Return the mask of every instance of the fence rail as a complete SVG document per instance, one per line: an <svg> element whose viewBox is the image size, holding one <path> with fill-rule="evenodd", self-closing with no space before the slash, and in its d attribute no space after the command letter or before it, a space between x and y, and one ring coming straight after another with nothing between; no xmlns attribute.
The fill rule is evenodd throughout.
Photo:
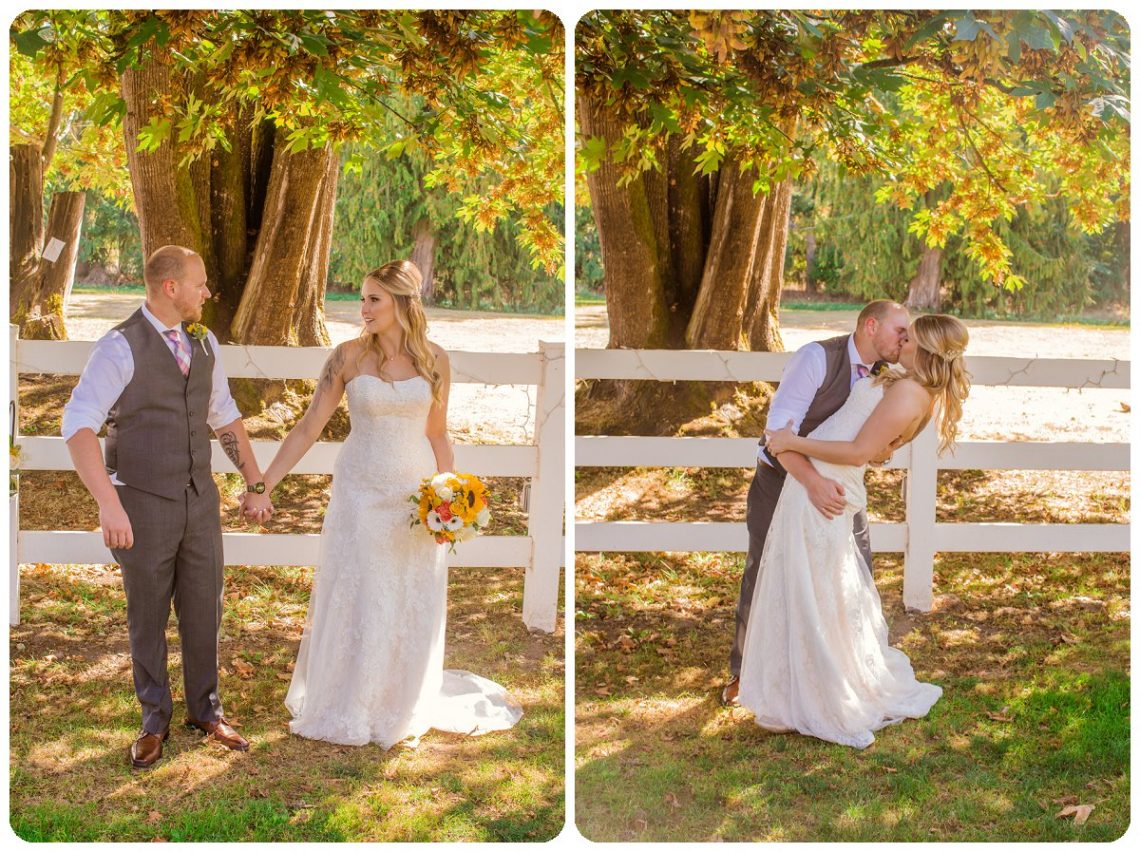
<svg viewBox="0 0 1140 852"><path fill-rule="evenodd" d="M541 342L537 353L450 352L453 382L496 385L521 384L537 386L533 444L455 446L456 468L483 476L518 477L529 479L528 535L484 536L459 544L449 562L454 567L525 567L522 617L527 626L549 632L555 629L558 587L562 562L564 495L565 395L564 344ZM63 438L18 434L18 379L21 374L79 375L94 342L20 340L15 326L10 326L10 400L15 440L21 451L21 470L72 470L73 466ZM10 624L19 624L19 564L34 562L111 564L114 560L98 532L20 530L18 493L10 500ZM317 379L330 349L319 347L221 346L220 353L229 378ZM231 565L315 565L318 559L319 534L223 533L224 560ZM319 442L294 466L293 474L331 474L342 443ZM251 441L259 466L266 467L279 446L276 441ZM237 472L215 439L211 442L214 471Z"/></svg>
<svg viewBox="0 0 1140 852"><path fill-rule="evenodd" d="M886 467L906 470L904 523L871 523L871 541L874 551L904 553L904 605L929 611L933 601L933 563L936 552L1127 552L1130 546L1130 524L936 523L937 471L969 469L998 470L1129 470L1131 445L1123 443L984 441L958 443L955 454L939 458L933 422L912 443L896 452ZM666 381L778 381L791 353L585 349L575 351L576 379L625 379ZM749 468L755 465L756 438L581 436L575 438L575 464L584 467L690 467ZM748 539L745 523L579 522L575 524L575 548L581 552L623 551L640 552L746 551ZM1130 389L1129 361L1026 358L970 357L969 366L975 386Z"/></svg>

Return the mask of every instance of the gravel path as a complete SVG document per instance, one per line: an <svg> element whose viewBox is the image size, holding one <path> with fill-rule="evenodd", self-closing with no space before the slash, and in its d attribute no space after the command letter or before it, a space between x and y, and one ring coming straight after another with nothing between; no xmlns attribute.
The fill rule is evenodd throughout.
<svg viewBox="0 0 1140 852"><path fill-rule="evenodd" d="M560 317L473 312L428 308L427 312L430 338L448 350L487 352L537 352L539 341L565 340L565 321ZM533 432L535 387L511 385L456 384L452 389L449 407L449 423L453 433L464 443L529 443ZM143 299L137 295L99 294L73 294L68 306L66 320L69 336L75 340L95 340L135 310ZM359 303L339 301L326 304L326 321L333 344L358 336L360 328Z"/></svg>

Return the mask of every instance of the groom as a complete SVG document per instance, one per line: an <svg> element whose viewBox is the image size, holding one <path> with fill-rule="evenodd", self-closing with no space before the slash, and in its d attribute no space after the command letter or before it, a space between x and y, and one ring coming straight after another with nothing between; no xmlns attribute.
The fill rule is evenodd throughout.
<svg viewBox="0 0 1140 852"><path fill-rule="evenodd" d="M856 380L878 370L886 363L896 363L907 335L908 313L902 305L885 299L870 302L859 314L854 333L804 345L789 360L770 405L767 420L774 428L790 423L799 436L808 434L842 406ZM782 453L778 462L768 455L761 442L755 474L748 494L746 520L750 540L736 613L734 638L729 660L731 676L721 693L722 704L738 704L739 678L744 644L757 573L768 531L787 473L804 486L814 507L829 519L842 513L845 503L843 486L821 475L808 458L796 453ZM853 534L868 567L872 566L869 531L864 510L854 515Z"/></svg>
<svg viewBox="0 0 1140 852"><path fill-rule="evenodd" d="M128 750L132 767L151 768L161 757L173 710L167 667L166 625L173 600L181 640L188 727L198 728L230 749L245 751L249 745L225 719L218 693L218 640L222 614L223 560L218 491L211 476L209 427L248 485L245 510L261 520L272 511L238 408L230 394L214 336L197 324L209 292L204 262L194 251L176 246L163 246L145 260L145 304L96 343L64 412L61 431L79 476L97 502L104 541L122 568L135 691L142 708L142 731ZM106 422L105 461L96 434Z"/></svg>

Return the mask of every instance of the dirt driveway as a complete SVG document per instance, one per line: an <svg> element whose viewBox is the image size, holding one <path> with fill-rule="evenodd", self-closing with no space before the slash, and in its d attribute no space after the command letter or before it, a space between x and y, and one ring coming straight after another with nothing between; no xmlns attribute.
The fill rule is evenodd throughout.
<svg viewBox="0 0 1140 852"><path fill-rule="evenodd" d="M565 321L560 317L473 312L428 308L430 338L448 350L484 352L538 352L538 342L565 340ZM453 434L463 443L516 443L529 441L533 432L535 387L511 385L492 386L473 384L457 384L452 390L449 408L449 421ZM95 340L127 316L143 301L138 295L96 294L73 294L67 309L66 319L69 336L75 340ZM357 301L326 303L326 321L333 344L355 337L359 333L360 325Z"/></svg>
<svg viewBox="0 0 1140 852"><path fill-rule="evenodd" d="M1000 440L1126 442L1130 440L1130 390L1076 390L1037 388L1000 388L976 387L965 405L960 434L964 440ZM1093 326L1059 326L1040 324L969 320L970 354L989 356L1130 360L1131 337L1128 329L1106 329ZM854 311L803 311L785 310L781 312L781 328L786 349L792 350L810 341L851 331L858 313ZM583 306L575 311L575 346L588 348L605 347L609 335L604 306Z"/></svg>

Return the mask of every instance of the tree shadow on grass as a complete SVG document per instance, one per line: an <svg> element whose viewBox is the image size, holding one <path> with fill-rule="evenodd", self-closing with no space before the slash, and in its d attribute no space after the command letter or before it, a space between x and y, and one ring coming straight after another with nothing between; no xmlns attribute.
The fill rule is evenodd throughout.
<svg viewBox="0 0 1140 852"><path fill-rule="evenodd" d="M920 678L941 684L946 692L928 717L883 729L872 747L862 752L797 735L769 734L756 727L748 710L719 708L715 696L725 669L736 575L727 571L708 583L708 564L691 557L578 557L577 816L581 833L595 841L804 840L837 841L1115 840L1128 825L1128 556L973 555L940 559L936 572L936 608L931 614L905 613L901 604L901 561L896 555L877 558L877 578L893 642L910 655ZM1057 817L1058 801L1073 796L1097 805L1102 818L1078 827ZM702 588L712 596L708 605L692 600ZM688 600L680 610L669 597Z"/></svg>
<svg viewBox="0 0 1140 852"><path fill-rule="evenodd" d="M222 696L230 715L252 744L249 753L232 752L182 727L180 656L173 626L170 633L170 675L176 708L163 760L151 771L133 771L126 763L126 749L139 730L120 593L114 582L99 584L63 569L25 570L25 621L12 631L11 734L11 821L18 834L28 840L514 840L546 840L562 830L564 722L560 634L530 634L520 622L521 572L505 570L463 572L452 581L448 665L456 661L505 684L526 711L514 729L472 738L429 731L415 748L346 747L290 736L283 700L301 628L308 573L263 568L233 570L234 602L227 602L227 637L222 644ZM95 608L106 613L90 626L82 617ZM237 660L249 665L249 677L239 677ZM484 616L474 629L466 621L475 614ZM241 621L257 610L258 624Z"/></svg>

